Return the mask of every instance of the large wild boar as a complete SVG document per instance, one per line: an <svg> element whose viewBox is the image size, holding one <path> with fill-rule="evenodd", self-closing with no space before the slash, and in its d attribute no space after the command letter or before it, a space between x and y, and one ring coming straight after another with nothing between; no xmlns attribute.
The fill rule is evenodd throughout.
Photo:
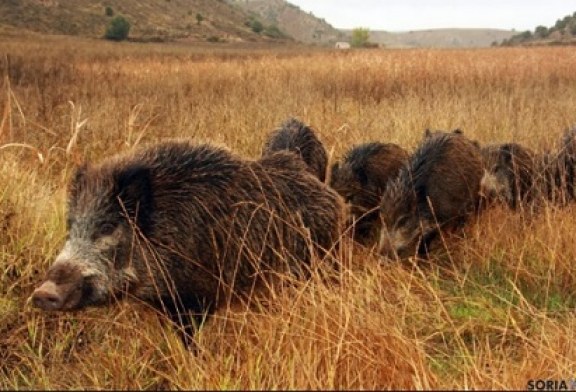
<svg viewBox="0 0 576 392"><path fill-rule="evenodd" d="M322 143L316 135L313 129L295 118L290 118L282 124L280 128L271 132L266 139L263 149L262 156L266 157L276 152L285 150L294 152L299 155L308 166L308 170L323 182L325 181L328 158L327 153Z"/></svg>
<svg viewBox="0 0 576 392"><path fill-rule="evenodd" d="M576 200L576 127L565 132L560 141L560 145L558 151L552 159L554 169L554 192L556 195L555 201L563 204Z"/></svg>
<svg viewBox="0 0 576 392"><path fill-rule="evenodd" d="M460 130L451 133L439 132L431 133L427 131L424 139L409 160L409 164L402 169L397 178L389 183L382 198L380 213L383 224L380 238L379 249L381 254L392 259L412 256L426 256L431 243L441 230L451 229L462 225L470 215L476 211L479 201L480 182L483 174L482 160L478 146L463 135Z"/></svg>
<svg viewBox="0 0 576 392"><path fill-rule="evenodd" d="M484 146L481 150L485 171L482 181L482 194L489 200L500 200L508 204L511 208L515 209L536 199L539 191L538 180L539 173L536 155L529 149L517 143L506 143L504 144L495 144Z"/></svg>
<svg viewBox="0 0 576 392"><path fill-rule="evenodd" d="M568 198L567 196L565 179L562 175L565 171L562 157L558 156L558 152L554 151L548 151L535 155L535 170L534 187L541 201L547 200L556 204L565 204Z"/></svg>
<svg viewBox="0 0 576 392"><path fill-rule="evenodd" d="M196 146L186 141L170 141L104 160L101 164L82 166L71 181L68 205L68 238L61 252L49 269L45 280L32 294L33 305L45 310L70 310L105 304L128 295L139 298L165 312L185 329L185 343L193 333L193 327L232 296L246 294L266 276L284 272L305 273L314 252L321 258L334 247L340 236L343 204L339 195L308 173L303 162L288 152L279 152L257 161L245 161L223 149L205 145Z"/></svg>
<svg viewBox="0 0 576 392"><path fill-rule="evenodd" d="M576 128L573 128L565 133L562 139L562 156L564 164L567 188L567 192L571 200L576 199Z"/></svg>
<svg viewBox="0 0 576 392"><path fill-rule="evenodd" d="M379 207L382 196L388 182L397 176L401 168L407 164L409 155L403 148L395 144L371 142L352 147L344 156L342 162L333 164L330 184L350 205L350 210L353 221L348 223L353 225L354 239L363 244L367 245L377 242L381 226L380 221Z"/></svg>

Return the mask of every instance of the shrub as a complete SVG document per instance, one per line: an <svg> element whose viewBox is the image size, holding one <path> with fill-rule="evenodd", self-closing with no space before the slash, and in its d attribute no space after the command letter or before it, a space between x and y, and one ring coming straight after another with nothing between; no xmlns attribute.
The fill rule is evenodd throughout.
<svg viewBox="0 0 576 392"><path fill-rule="evenodd" d="M358 48L362 47L366 47L367 44L369 39L369 29L365 28L356 28L352 30L351 46L354 47Z"/></svg>
<svg viewBox="0 0 576 392"><path fill-rule="evenodd" d="M549 29L546 27L541 25L536 27L534 35L540 38L546 38L549 34Z"/></svg>
<svg viewBox="0 0 576 392"><path fill-rule="evenodd" d="M130 24L124 17L119 15L113 18L110 22L106 30L105 35L105 39L120 41L125 40L128 36L130 29Z"/></svg>
<svg viewBox="0 0 576 392"><path fill-rule="evenodd" d="M571 35L576 35L576 21L572 21L568 26L569 31Z"/></svg>
<svg viewBox="0 0 576 392"><path fill-rule="evenodd" d="M287 36L275 25L269 25L271 26L267 26L263 31L263 34L269 37L274 38L284 38Z"/></svg>
<svg viewBox="0 0 576 392"><path fill-rule="evenodd" d="M264 30L264 26L263 25L260 21L252 17L247 21L246 20L245 25L251 29L254 32L258 34L260 33Z"/></svg>

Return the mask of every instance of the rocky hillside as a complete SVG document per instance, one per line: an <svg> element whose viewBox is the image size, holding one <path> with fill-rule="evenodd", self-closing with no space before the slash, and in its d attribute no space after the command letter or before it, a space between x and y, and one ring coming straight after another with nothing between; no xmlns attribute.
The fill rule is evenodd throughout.
<svg viewBox="0 0 576 392"><path fill-rule="evenodd" d="M566 44L576 45L576 11L574 14L565 16L564 18L557 20L554 26L548 27L541 25L536 27L534 31L528 30L521 33L517 34L506 40L502 41L502 46L527 45L543 45Z"/></svg>
<svg viewBox="0 0 576 392"><path fill-rule="evenodd" d="M76 35L94 37L101 37L111 19L116 15L123 15L131 23L130 38L138 40L161 40L184 39L203 41L264 41L273 40L262 31L255 32L248 22L254 19L240 8L221 0L50 0L0 0L0 25L43 33Z"/></svg>
<svg viewBox="0 0 576 392"><path fill-rule="evenodd" d="M284 0L225 0L229 3L235 5L263 21L266 25L275 26L281 31L297 40L305 43L320 44L324 44L333 43L342 39L343 33L329 24L324 20L302 10L298 7Z"/></svg>

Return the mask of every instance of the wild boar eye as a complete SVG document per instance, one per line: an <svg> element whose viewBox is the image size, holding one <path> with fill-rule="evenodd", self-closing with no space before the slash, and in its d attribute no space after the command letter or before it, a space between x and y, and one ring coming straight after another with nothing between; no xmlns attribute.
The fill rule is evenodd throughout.
<svg viewBox="0 0 576 392"><path fill-rule="evenodd" d="M99 237L108 236L113 234L116 228L115 224L109 223L104 223L99 226L97 231Z"/></svg>

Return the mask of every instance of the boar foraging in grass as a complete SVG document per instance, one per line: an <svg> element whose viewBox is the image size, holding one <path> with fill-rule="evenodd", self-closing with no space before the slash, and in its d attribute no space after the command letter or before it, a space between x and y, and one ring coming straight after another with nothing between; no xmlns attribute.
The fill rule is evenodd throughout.
<svg viewBox="0 0 576 392"><path fill-rule="evenodd" d="M391 259L408 257L412 255L425 256L433 239L439 234L439 229L443 230L457 227L463 224L467 217L478 208L480 184L483 172L481 156L478 146L458 130L450 133L438 132L431 133L427 131L424 139L410 159L408 165L401 170L397 178L389 183L382 198L380 211L383 224L380 237L379 249L381 254Z"/></svg>
<svg viewBox="0 0 576 392"><path fill-rule="evenodd" d="M483 195L489 200L500 200L508 204L511 208L515 209L534 200L537 196L538 188L537 181L538 173L537 175L536 155L529 149L517 143L506 143L483 146L481 150L485 170L481 185Z"/></svg>
<svg viewBox="0 0 576 392"><path fill-rule="evenodd" d="M553 177L551 188L554 195L554 201L565 204L576 199L576 127L565 132L560 141L559 149L554 158L549 159L553 164L547 166L555 168L549 177Z"/></svg>
<svg viewBox="0 0 576 392"><path fill-rule="evenodd" d="M33 305L45 310L70 310L105 304L119 297L133 296L151 304L183 327L185 342L189 343L196 324L233 296L249 295L252 288L267 277L282 272L305 273L314 252L323 257L334 246L340 236L343 206L339 196L307 172L304 164L291 153L280 152L257 161L245 161L222 149L204 145L196 146L184 141L170 141L80 168L70 184L68 211L68 240L47 273L46 279L32 294Z"/></svg>
<svg viewBox="0 0 576 392"><path fill-rule="evenodd" d="M268 136L263 149L262 156L266 157L276 152L285 150L297 153L308 166L308 170L323 182L325 181L326 171L328 159L327 153L322 143L316 135L313 129L295 118L290 118L282 124L280 128L271 132Z"/></svg>
<svg viewBox="0 0 576 392"><path fill-rule="evenodd" d="M342 162L333 164L330 185L351 205L351 214L354 221L348 223L353 225L354 239L361 243L366 245L376 242L381 227L379 209L381 198L388 182L397 176L401 168L407 163L409 155L404 149L397 145L390 143L386 144L373 142L355 146L346 153Z"/></svg>
<svg viewBox="0 0 576 392"><path fill-rule="evenodd" d="M570 200L574 200L576 196L576 128L573 128L565 133L562 139L562 150L560 156L562 160L567 193Z"/></svg>

